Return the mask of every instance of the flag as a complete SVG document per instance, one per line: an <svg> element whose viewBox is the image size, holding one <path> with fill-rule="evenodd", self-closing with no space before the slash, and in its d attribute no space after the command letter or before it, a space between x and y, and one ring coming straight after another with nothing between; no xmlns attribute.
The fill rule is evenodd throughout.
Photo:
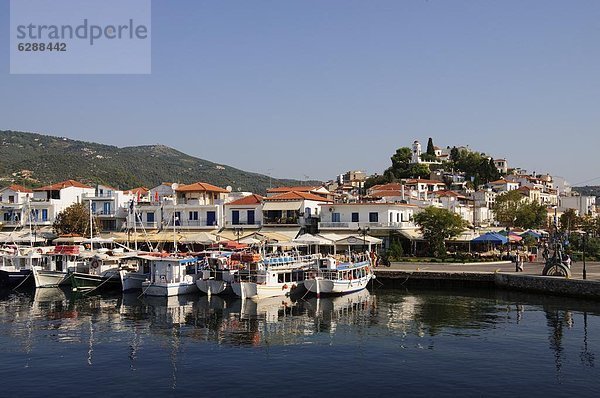
<svg viewBox="0 0 600 398"><path fill-rule="evenodd" d="M155 191L155 193L154 198L157 203L159 200L159 195L158 191Z"/></svg>

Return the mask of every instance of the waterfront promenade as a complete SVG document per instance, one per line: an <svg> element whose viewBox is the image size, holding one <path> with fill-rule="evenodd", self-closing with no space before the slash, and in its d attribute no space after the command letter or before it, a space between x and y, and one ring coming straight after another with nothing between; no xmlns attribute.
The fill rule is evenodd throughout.
<svg viewBox="0 0 600 398"><path fill-rule="evenodd" d="M464 263L440 263L418 262L393 262L390 267L384 267L380 266L375 269L376 274L380 274L383 278L385 272L396 271L414 272L417 271L428 271L448 273L463 273L467 272L484 273L493 273L498 272L518 275L541 276L544 265L541 261L524 263L524 272L515 272L515 264L507 261L496 262ZM593 281L600 281L600 262L586 262L586 269L587 279ZM582 280L582 276L583 262L579 261L572 264L571 269L572 274L571 279Z"/></svg>
<svg viewBox="0 0 600 398"><path fill-rule="evenodd" d="M385 286L392 287L408 286L449 287L494 287L505 289L517 290L562 296L578 297L596 300L600 300L600 262L586 262L587 280L583 280L582 273L583 262L572 263L571 270L572 274L570 278L542 276L543 262L537 262L525 263L524 272L516 272L514 263L503 261L501 262L479 263L423 263L412 262L394 263L389 267L379 267L374 270L378 281Z"/></svg>

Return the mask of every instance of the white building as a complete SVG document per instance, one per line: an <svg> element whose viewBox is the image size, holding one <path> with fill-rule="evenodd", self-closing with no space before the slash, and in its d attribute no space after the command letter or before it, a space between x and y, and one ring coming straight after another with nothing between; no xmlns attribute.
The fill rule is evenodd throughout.
<svg viewBox="0 0 600 398"><path fill-rule="evenodd" d="M32 190L16 184L4 188L0 190L0 208L2 227L5 228L13 228L22 227L27 221L27 206L29 198L32 196L33 192Z"/></svg>
<svg viewBox="0 0 600 398"><path fill-rule="evenodd" d="M76 203L82 203L84 195L93 195L95 191L94 188L73 180L68 180L62 182L34 189L32 197L29 204L31 211L32 218L36 225L52 225L57 215L68 207Z"/></svg>
<svg viewBox="0 0 600 398"><path fill-rule="evenodd" d="M588 196L582 195L580 196L564 196L560 197L560 203L559 210L564 212L569 209L574 209L578 215L582 216L587 215L596 216L596 196Z"/></svg>
<svg viewBox="0 0 600 398"><path fill-rule="evenodd" d="M244 228L257 229L261 227L263 222L263 217L262 204L263 198L261 195L251 194L225 204L225 216L226 220L225 225L226 228L236 228L240 227Z"/></svg>
<svg viewBox="0 0 600 398"><path fill-rule="evenodd" d="M87 203L92 213L100 223L100 229L103 231L117 231L121 229L126 220L130 202L134 199L134 194L130 193L126 194L122 191L105 185L98 185L95 189L95 193L83 193L82 200Z"/></svg>

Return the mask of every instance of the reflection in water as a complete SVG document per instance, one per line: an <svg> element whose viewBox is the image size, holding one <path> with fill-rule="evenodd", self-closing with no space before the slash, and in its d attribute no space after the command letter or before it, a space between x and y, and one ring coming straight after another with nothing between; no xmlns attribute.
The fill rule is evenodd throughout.
<svg viewBox="0 0 600 398"><path fill-rule="evenodd" d="M493 358L499 362L505 354L507 363L499 363L498 368L510 373L515 354L534 346L540 362L520 371L539 373L536 366L551 366L557 384L570 382L568 375L582 368L594 371L595 352L600 348L598 341L588 337L588 327L600 323L595 303L511 292L469 291L463 292L425 291L409 292L379 291L372 293L366 290L340 297L310 298L295 301L283 296L255 301L229 297L191 295L165 298L157 297L138 298L137 294L80 296L58 288L47 288L25 293L0 292L0 354L12 353L19 363L14 366L28 368L36 357L54 355L53 350L60 350L61 355L72 357L91 368L106 367L107 357L118 362L121 357L131 372L148 372L150 361L155 367L163 360L161 372L170 379L163 384L173 391L190 382L185 363L222 364L222 355L230 355L229 360L243 362L260 352L291 350L298 356L295 345L316 355L340 348L336 355L345 355L344 347L352 347L348 352L360 352L359 357L367 357L371 351L379 350L382 360L395 361L408 359L411 352L425 349L417 358L425 362L432 353L440 353L441 361L426 362L431 373L458 355L461 367L466 361ZM187 358L190 352L195 352L201 347L209 347L202 357ZM260 372L250 363L248 372ZM486 351L492 345L499 351L492 353ZM548 356L548 344L553 354ZM458 365L448 365L452 370ZM469 382L475 379L469 374Z"/></svg>

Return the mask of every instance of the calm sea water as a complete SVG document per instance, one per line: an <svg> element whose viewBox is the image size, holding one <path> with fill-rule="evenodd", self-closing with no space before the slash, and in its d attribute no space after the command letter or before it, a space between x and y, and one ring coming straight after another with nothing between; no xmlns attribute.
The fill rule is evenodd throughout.
<svg viewBox="0 0 600 398"><path fill-rule="evenodd" d="M508 292L467 290L439 291L412 290L408 291L376 290L333 299L291 301L280 298L257 302L195 296L166 299L146 298L119 294L77 297L58 289L43 289L33 292L0 292L0 397L79 396L99 394L103 397L120 396L284 396L478 396L600 396L600 371L595 362L600 349L600 312L598 303Z"/></svg>

